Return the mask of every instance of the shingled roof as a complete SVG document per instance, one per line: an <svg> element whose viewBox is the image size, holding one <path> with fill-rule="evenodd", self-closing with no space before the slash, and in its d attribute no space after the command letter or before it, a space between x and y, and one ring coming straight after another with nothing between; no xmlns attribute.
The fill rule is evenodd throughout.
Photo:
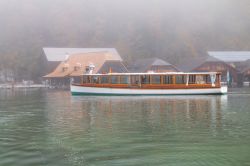
<svg viewBox="0 0 250 166"><path fill-rule="evenodd" d="M182 63L179 64L178 67L181 71L185 72L189 72L193 70L206 62L219 62L226 63L214 57L210 56L205 56L207 57L199 57L187 59L182 60Z"/></svg>
<svg viewBox="0 0 250 166"><path fill-rule="evenodd" d="M250 60L248 60L244 62L241 69L241 73L243 73L243 74L248 71L250 70Z"/></svg>
<svg viewBox="0 0 250 166"><path fill-rule="evenodd" d="M128 71L127 67L124 65L122 61L113 60L110 60L106 61L98 71L97 73L109 73L111 69L111 72L116 73L127 73Z"/></svg>
<svg viewBox="0 0 250 166"><path fill-rule="evenodd" d="M242 62L250 59L250 52L248 51L210 51L209 50L208 55L218 59L225 62Z"/></svg>
<svg viewBox="0 0 250 166"><path fill-rule="evenodd" d="M95 67L93 73L97 73L98 70L99 72L100 67L102 67L105 62L109 60L116 60L110 52L104 52L106 51L102 52L88 53L78 54L74 54L69 56L68 59L60 63L58 67L52 72L44 77L47 78L54 78L70 76L79 76L85 72L86 66L88 66L92 63Z"/></svg>
<svg viewBox="0 0 250 166"><path fill-rule="evenodd" d="M108 52L112 55L115 60L122 60L121 56L119 54L115 48L43 48L43 50L47 59L47 61L54 62L61 62L66 60L69 55L75 54L79 54L81 53L85 54L86 53L103 52Z"/></svg>
<svg viewBox="0 0 250 166"><path fill-rule="evenodd" d="M157 58L148 58L146 59L141 59L136 61L128 67L129 71L132 72L146 72L146 71L151 69L152 66L168 66L175 69L177 71L179 70L176 67L169 63L161 59Z"/></svg>

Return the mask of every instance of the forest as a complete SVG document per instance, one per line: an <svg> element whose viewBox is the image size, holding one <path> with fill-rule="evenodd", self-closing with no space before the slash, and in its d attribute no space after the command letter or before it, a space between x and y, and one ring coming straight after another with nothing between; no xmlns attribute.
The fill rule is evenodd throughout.
<svg viewBox="0 0 250 166"><path fill-rule="evenodd" d="M250 51L250 0L156 0L67 0L0 0L0 20L1 24L0 33L0 69L1 73L12 73L16 80L29 79L37 80L44 74L44 69L46 60L42 50L43 47L80 47L84 48L93 47L107 47L116 48L126 62L130 62L140 58L156 57L161 58L173 64L179 64L183 58L188 58L207 55L207 51Z"/></svg>

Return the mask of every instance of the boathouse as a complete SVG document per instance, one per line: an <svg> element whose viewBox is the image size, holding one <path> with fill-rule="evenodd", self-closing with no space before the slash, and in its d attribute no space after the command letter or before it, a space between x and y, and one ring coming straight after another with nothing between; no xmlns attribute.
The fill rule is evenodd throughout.
<svg viewBox="0 0 250 166"><path fill-rule="evenodd" d="M210 56L218 59L230 65L236 69L238 71L237 76L238 77L237 82L238 85L240 86L244 85L242 84L247 81L249 84L249 77L247 73L249 67L250 53L249 51L209 51L208 54Z"/></svg>
<svg viewBox="0 0 250 166"><path fill-rule="evenodd" d="M233 66L237 68L238 67L240 67L242 63L248 61L246 60L250 60L250 52L238 51L209 51L208 54L210 56L216 58Z"/></svg>
<svg viewBox="0 0 250 166"><path fill-rule="evenodd" d="M113 60L107 60L98 71L97 73L103 74L108 73L127 73L129 72L126 66L123 61Z"/></svg>
<svg viewBox="0 0 250 166"><path fill-rule="evenodd" d="M244 63L242 63L241 67L242 65L241 69L241 71L243 78L243 84L250 86L250 60L245 61Z"/></svg>
<svg viewBox="0 0 250 166"><path fill-rule="evenodd" d="M178 68L171 64L161 59L157 58L148 58L146 59L141 59L136 61L130 65L129 66L128 68L130 72L138 73L149 72L178 72L179 70Z"/></svg>
<svg viewBox="0 0 250 166"><path fill-rule="evenodd" d="M70 55L77 54L82 54L94 52L107 52L111 54L116 59L121 59L120 55L119 54L115 48L62 48L44 47L43 50L46 60L46 73L50 73L54 71L60 63L65 61Z"/></svg>
<svg viewBox="0 0 250 166"><path fill-rule="evenodd" d="M84 73L85 73L88 66L90 65L94 65L94 68L93 73L103 72L107 69L116 70L118 65L123 66L121 57L117 54L113 54L109 52L105 51L99 51L101 52L80 53L70 55L56 67L56 69L50 73L44 76L44 79L46 79L49 85L53 87L68 87L71 81L79 82L79 76ZM125 68L121 69L124 70L128 70Z"/></svg>
<svg viewBox="0 0 250 166"><path fill-rule="evenodd" d="M235 68L221 60L211 56L207 56L205 57L198 57L190 59L186 59L182 61L182 63L178 65L178 68L182 70L180 71L187 72L221 72L222 74L222 81L225 82L229 81L232 82L237 83L238 77L238 72ZM228 74L229 76L229 78L228 78Z"/></svg>

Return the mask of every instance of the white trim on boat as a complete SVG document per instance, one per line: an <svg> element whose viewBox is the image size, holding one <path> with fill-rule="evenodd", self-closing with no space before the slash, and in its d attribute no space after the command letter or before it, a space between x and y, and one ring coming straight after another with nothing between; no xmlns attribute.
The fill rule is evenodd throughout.
<svg viewBox="0 0 250 166"><path fill-rule="evenodd" d="M100 94L105 95L182 95L191 94L189 95L196 94L223 94L227 93L227 87L225 86L223 86L219 88L213 88L193 89L137 89L113 88L93 87L79 86L75 85L71 85L71 93L74 94L89 94L96 95Z"/></svg>
<svg viewBox="0 0 250 166"><path fill-rule="evenodd" d="M219 72L192 72L188 73L182 72L169 72L159 73L150 72L146 73L115 73L99 74L82 74L83 77L83 75L90 76L99 76L114 75L119 75L117 76L124 75L205 75L216 74Z"/></svg>

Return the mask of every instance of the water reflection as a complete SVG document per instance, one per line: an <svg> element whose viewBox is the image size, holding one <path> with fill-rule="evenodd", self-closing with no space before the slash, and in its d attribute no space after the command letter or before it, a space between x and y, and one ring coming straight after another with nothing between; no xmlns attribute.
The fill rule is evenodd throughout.
<svg viewBox="0 0 250 166"><path fill-rule="evenodd" d="M214 127L220 127L222 118L222 107L227 107L227 96L184 96L146 97L80 97L76 97L72 96L71 99L71 107L79 109L73 113L79 118L80 111L83 119L87 117L90 126L97 125L103 126L105 122L112 122L113 118L120 122L125 116L126 118L130 117L129 120L140 118L149 126L153 126L157 124L163 127L165 123L181 120L186 124L186 127L191 127L195 123L202 120L202 124L207 126ZM112 127L112 123L108 125ZM105 119L107 121L102 121Z"/></svg>
<svg viewBox="0 0 250 166"><path fill-rule="evenodd" d="M249 124L250 112L248 108L249 95L234 94L225 96L189 96L115 97L102 97L86 96L72 97L68 91L29 91L6 94L0 94L0 115L0 165L68 165L174 165L246 165L249 161L250 145L249 141L250 137Z"/></svg>
<svg viewBox="0 0 250 166"><path fill-rule="evenodd" d="M103 148L115 148L120 147L119 153L110 153L108 158L127 158L131 149L126 149L129 147L133 149L133 145L139 144L143 149L148 147L147 143L151 142L151 146L161 143L173 144L179 142L185 143L196 142L203 142L205 137L206 140L211 139L216 136L223 126L223 111L227 106L227 96L183 96L141 97L103 97L85 96L71 97L68 93L63 97L66 98L63 102L58 101L48 102L48 118L51 126L50 141L54 141L58 148L62 151L72 151L72 148L78 151L78 148L83 148L82 151L85 155L85 162L89 161L94 162L93 159L104 160L108 159L99 156L106 155L98 152ZM61 98L62 94L52 93L47 99L56 99ZM128 154L126 156L120 149ZM53 108L60 108L56 110Z"/></svg>

